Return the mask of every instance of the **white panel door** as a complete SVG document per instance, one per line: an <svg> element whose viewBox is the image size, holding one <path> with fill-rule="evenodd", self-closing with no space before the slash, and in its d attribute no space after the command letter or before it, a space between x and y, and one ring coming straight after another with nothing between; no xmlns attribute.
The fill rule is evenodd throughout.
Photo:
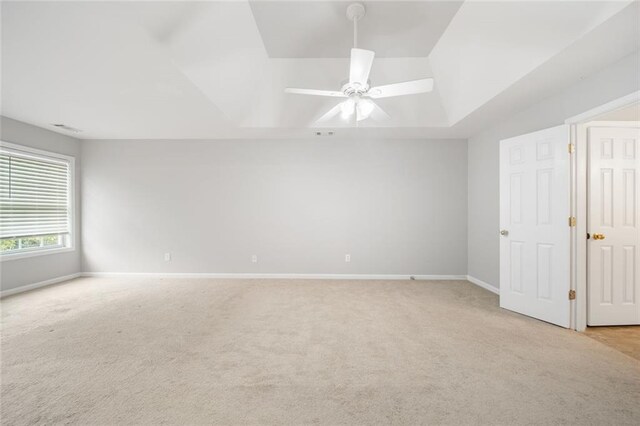
<svg viewBox="0 0 640 426"><path fill-rule="evenodd" d="M570 140L568 126L564 125L500 141L500 307L565 327L570 327L570 229L568 221L570 214L570 181L568 144Z"/></svg>
<svg viewBox="0 0 640 426"><path fill-rule="evenodd" d="M640 324L640 282L639 223L638 200L640 196L640 186L638 181L640 173L640 128L591 127L588 134L589 152L588 205L588 231L590 235L587 246L588 266L587 284L588 288L588 325L615 325Z"/></svg>

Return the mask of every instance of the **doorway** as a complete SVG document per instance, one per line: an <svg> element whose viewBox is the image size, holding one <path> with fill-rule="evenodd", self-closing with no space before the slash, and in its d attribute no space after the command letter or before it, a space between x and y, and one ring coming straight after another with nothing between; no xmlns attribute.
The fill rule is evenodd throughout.
<svg viewBox="0 0 640 426"><path fill-rule="evenodd" d="M572 285L577 294L574 306L575 330L584 331L589 327L640 325L640 111L640 91L627 96L566 121L571 125L572 139L576 154L572 159L573 176L572 209L576 222L572 237ZM606 331L603 327L597 334L601 336ZM612 330L611 335L619 334L619 330Z"/></svg>
<svg viewBox="0 0 640 426"><path fill-rule="evenodd" d="M587 130L587 326L636 325L640 324L640 252L640 232L638 206L640 195L640 156L638 144L640 140L640 127L636 121L617 121L592 122L585 124ZM640 107L632 106L620 111L620 117L625 118L627 110L640 112Z"/></svg>
<svg viewBox="0 0 640 426"><path fill-rule="evenodd" d="M567 120L563 125L500 141L500 307L578 331L585 331L588 323L593 326L640 325L640 90Z"/></svg>

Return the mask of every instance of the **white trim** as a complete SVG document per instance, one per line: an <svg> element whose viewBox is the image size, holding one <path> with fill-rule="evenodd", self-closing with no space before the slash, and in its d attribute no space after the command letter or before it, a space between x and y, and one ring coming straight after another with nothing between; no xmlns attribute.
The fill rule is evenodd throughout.
<svg viewBox="0 0 640 426"><path fill-rule="evenodd" d="M570 127L569 143L573 145L573 152L569 154L570 180L569 184L570 196L570 211L569 215L576 218L576 226L570 228L570 263L569 267L570 279L570 290L576 291L576 298L581 297L583 293L580 289L578 284L581 278L579 272L575 267L581 255L581 249L578 242L578 235L584 235L584 219L578 213L583 200L580 195L575 189L576 183L579 179L579 172L583 158L583 148L578 142L578 138L577 134L579 125L571 124ZM579 300L570 300L569 303L570 324L569 329L576 330L578 314L579 310L577 306Z"/></svg>
<svg viewBox="0 0 640 426"><path fill-rule="evenodd" d="M335 280L409 280L413 277L416 280L467 280L467 275L414 275L388 274L299 274L277 273L265 273L261 274L251 273L150 273L128 272L83 272L81 275L85 277L105 277L116 278L120 277L159 278L192 278L237 279L312 279Z"/></svg>
<svg viewBox="0 0 640 426"><path fill-rule="evenodd" d="M576 291L576 298L571 304L573 309L572 316L573 329L577 331L585 331L586 324L587 293L586 289L587 247L586 235L587 231L587 147L586 127L582 124L572 124L572 142L575 147L575 154L571 160L574 167L573 179L571 184L572 196L575 202L572 216L576 217L576 228L572 235L572 251L575 255L572 259L572 289Z"/></svg>
<svg viewBox="0 0 640 426"><path fill-rule="evenodd" d="M157 273L113 272L84 272L76 273L6 290L0 292L0 298L2 298L81 277L137 278L179 278L218 279L305 279L328 280L410 280L413 276L414 280L444 280L448 281L459 280L466 280L497 294L499 290L487 283L466 275L437 275L363 274L285 274L267 273L263 274L241 273Z"/></svg>
<svg viewBox="0 0 640 426"><path fill-rule="evenodd" d="M591 120L602 114L611 112L631 105L640 101L640 91L637 91L630 94L594 108L565 120L565 124L577 124L586 122Z"/></svg>
<svg viewBox="0 0 640 426"><path fill-rule="evenodd" d="M25 155L33 154L37 157L46 157L50 158L54 160L61 160L65 162L71 162L75 160L75 157L67 155L49 151L34 148L27 146L0 140L0 147L7 149L7 150L18 151L18 153Z"/></svg>
<svg viewBox="0 0 640 426"><path fill-rule="evenodd" d="M466 280L474 284L495 294L499 295L500 293L500 289L488 283L467 274L466 279Z"/></svg>
<svg viewBox="0 0 640 426"><path fill-rule="evenodd" d="M0 262L4 262L14 260L32 257L42 256L46 255L57 254L76 251L76 249L71 241L71 247L39 248L26 251L11 253L3 254L0 258ZM71 236L69 239L72 240Z"/></svg>
<svg viewBox="0 0 640 426"><path fill-rule="evenodd" d="M2 298L13 295L36 289L55 284L70 280L82 276L81 272L68 275L54 278L36 283L26 285L11 289L0 291L0 298Z"/></svg>

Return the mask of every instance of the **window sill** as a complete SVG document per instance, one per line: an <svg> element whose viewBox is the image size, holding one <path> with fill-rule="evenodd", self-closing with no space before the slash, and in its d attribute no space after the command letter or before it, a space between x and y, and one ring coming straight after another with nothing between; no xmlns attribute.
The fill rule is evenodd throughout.
<svg viewBox="0 0 640 426"><path fill-rule="evenodd" d="M75 251L75 247L58 247L56 248L27 251L16 253L8 254L4 254L0 255L0 262L3 262L13 260L42 256L54 254L58 254L62 253Z"/></svg>

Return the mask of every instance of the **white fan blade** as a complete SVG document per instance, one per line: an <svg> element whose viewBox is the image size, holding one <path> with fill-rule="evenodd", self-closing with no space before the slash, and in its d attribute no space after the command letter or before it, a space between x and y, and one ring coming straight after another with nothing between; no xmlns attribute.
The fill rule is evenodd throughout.
<svg viewBox="0 0 640 426"><path fill-rule="evenodd" d="M342 103L339 103L322 116L317 120L316 119L316 123L323 123L329 120L337 115L341 112L341 109Z"/></svg>
<svg viewBox="0 0 640 426"><path fill-rule="evenodd" d="M380 86L371 88L367 93L368 96L374 99L405 95L415 94L429 92L433 90L434 82L432 78L428 78L424 79L416 80L411 81Z"/></svg>
<svg viewBox="0 0 640 426"><path fill-rule="evenodd" d="M367 50L355 48L351 48L350 77L349 79L350 83L358 83L363 86L367 84L375 53L375 52Z"/></svg>
<svg viewBox="0 0 640 426"><path fill-rule="evenodd" d="M320 96L339 97L347 97L343 92L337 91L320 90L312 89L289 88L285 88L285 93L295 94L310 95Z"/></svg>

